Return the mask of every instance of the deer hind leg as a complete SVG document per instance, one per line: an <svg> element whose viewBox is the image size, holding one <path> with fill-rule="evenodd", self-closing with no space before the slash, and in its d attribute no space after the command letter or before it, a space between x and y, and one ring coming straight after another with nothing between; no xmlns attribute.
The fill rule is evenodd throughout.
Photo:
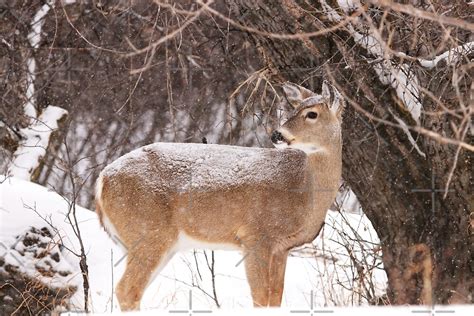
<svg viewBox="0 0 474 316"><path fill-rule="evenodd" d="M135 310L139 310L141 299L148 285L159 272L168 262L171 258L173 254L172 248L176 241L176 236L170 239L170 235L158 234L158 236L145 236L135 245L131 247L127 255L127 263L125 272L117 286L116 291L117 297L122 311Z"/></svg>
<svg viewBox="0 0 474 316"><path fill-rule="evenodd" d="M281 302L283 293L284 285L284 281L288 251L284 250L285 251L279 251L271 254L270 259L269 282L269 306L273 307L277 307L281 306Z"/></svg>

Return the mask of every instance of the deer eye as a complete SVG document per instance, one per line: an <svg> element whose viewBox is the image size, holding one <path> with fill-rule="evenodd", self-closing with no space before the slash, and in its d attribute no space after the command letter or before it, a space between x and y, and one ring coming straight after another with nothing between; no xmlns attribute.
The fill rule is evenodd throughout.
<svg viewBox="0 0 474 316"><path fill-rule="evenodd" d="M316 112L311 112L313 111L306 113L306 118L311 119L316 119L318 115Z"/></svg>

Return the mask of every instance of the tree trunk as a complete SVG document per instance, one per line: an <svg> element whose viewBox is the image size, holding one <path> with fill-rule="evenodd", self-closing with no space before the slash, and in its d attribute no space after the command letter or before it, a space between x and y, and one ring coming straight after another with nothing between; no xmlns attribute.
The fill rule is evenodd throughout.
<svg viewBox="0 0 474 316"><path fill-rule="evenodd" d="M373 224L380 238L383 252L383 263L389 279L388 296L392 304L442 304L458 302L472 302L474 263L473 259L472 210L474 200L472 196L472 153L465 150L460 151L447 196L443 199L443 193L458 147L439 143L424 135L412 133L418 147L426 154L425 158L414 149L405 132L400 128L378 123L368 118L362 111L393 122L393 113L410 125L416 124L408 112L401 108L392 88L381 83L368 60L369 53L357 46L347 31L340 29L317 37L294 39L276 39L253 32L248 33L250 38L260 49L264 63L272 70L278 80L302 83L310 88L319 89L323 77L332 79L354 103L349 102L344 114L343 133L344 142L343 167L343 177L358 197L364 211ZM242 24L272 33L291 34L323 30L332 23L321 12L320 2L315 2L313 7L306 2L282 1L249 1L227 0L234 19ZM425 115L422 119L422 126L435 132L454 138L450 125L450 118L445 115ZM426 72L423 84L436 95L437 89L432 82L440 85L446 81L437 68ZM425 111L439 111L438 105L425 97L422 101Z"/></svg>

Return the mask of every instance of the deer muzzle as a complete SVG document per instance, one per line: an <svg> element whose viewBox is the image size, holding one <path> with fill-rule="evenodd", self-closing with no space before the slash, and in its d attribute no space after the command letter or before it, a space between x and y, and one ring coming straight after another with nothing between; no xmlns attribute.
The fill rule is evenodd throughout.
<svg viewBox="0 0 474 316"><path fill-rule="evenodd" d="M282 134L282 133L277 130L274 130L271 136L271 140L274 144L278 144L285 141L285 139Z"/></svg>

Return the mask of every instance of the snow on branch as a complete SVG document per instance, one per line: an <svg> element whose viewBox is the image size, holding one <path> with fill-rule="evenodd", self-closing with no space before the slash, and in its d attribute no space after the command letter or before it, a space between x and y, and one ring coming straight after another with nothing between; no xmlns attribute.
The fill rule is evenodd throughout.
<svg viewBox="0 0 474 316"><path fill-rule="evenodd" d="M37 112L35 106L35 89L34 84L36 68L36 62L33 56L27 59L26 89L26 102L23 107L25 115L29 117L32 123L37 116ZM44 18L47 14L51 8L51 6L49 3L45 3L37 12L34 17L30 25L31 30L27 37L30 44L35 51L39 46L41 39L41 35L42 29L44 22Z"/></svg>
<svg viewBox="0 0 474 316"><path fill-rule="evenodd" d="M445 60L447 65L456 64L462 57L474 52L474 42L470 42L463 45L458 46L447 51L437 56L433 60L429 60L418 58L420 65L426 68L430 69L436 67L439 62Z"/></svg>
<svg viewBox="0 0 474 316"><path fill-rule="evenodd" d="M38 48L39 44L41 40L41 35L42 29L44 22L44 18L47 14L51 8L51 3L48 2L43 5L37 12L33 18L33 19L30 25L31 29L31 31L28 35L28 39L31 45L34 49Z"/></svg>
<svg viewBox="0 0 474 316"><path fill-rule="evenodd" d="M20 130L20 132L24 138L15 152L14 157L9 167L8 174L12 176L27 180L30 180L35 171L39 167L42 158L46 153L50 141L51 135L54 131L58 129L58 123L67 115L67 111L59 107L52 106L48 106L34 123L27 127Z"/></svg>
<svg viewBox="0 0 474 316"><path fill-rule="evenodd" d="M412 118L418 123L421 115L422 105L420 101L420 96L419 81L413 70L409 65L392 61L384 48L383 41L371 28L363 27L364 33L360 33L355 27L349 24L347 28L351 34L356 43L371 53L378 62L373 63L373 67L382 83L392 86L400 100L401 100L411 114ZM323 9L328 17L335 22L339 22L347 16L342 16L324 0L320 0ZM339 7L347 14L359 8L361 4L358 0L337 0Z"/></svg>
<svg viewBox="0 0 474 316"><path fill-rule="evenodd" d="M398 97L409 112L414 120L419 126L422 107L419 80L414 71L410 65L392 60L379 33L369 27L360 23L355 27L351 24L347 24L347 29L356 43L365 49L374 57L373 68L382 84L390 85L395 91ZM351 11L356 10L362 6L358 0L337 0L338 5L345 15L349 15ZM342 16L324 0L320 0L322 7L328 18L335 22L339 22L347 16ZM405 122L395 116L395 118L400 125L407 136L409 141L416 150L421 156L426 157L425 153L422 152L410 132ZM362 29L363 33L359 32L356 27Z"/></svg>
<svg viewBox="0 0 474 316"><path fill-rule="evenodd" d="M457 63L461 58L474 52L474 41L452 48L430 60L408 56L401 52L395 52L390 49L381 37L380 33L372 26L368 26L361 23L356 23L353 25L348 23L347 28L351 34L356 43L365 49L374 56L374 60L373 67L382 83L389 85L395 90L397 95L411 115L414 120L419 124L422 108L420 88L419 80L411 66L405 63L391 59L390 56L405 57L410 60L416 60L423 67L431 69L437 66L439 62L445 61L448 66ZM362 8L359 0L337 0L337 4L344 15L339 14L336 9L327 4L326 0L320 0L322 7L329 19L335 22L339 22L347 18L350 13Z"/></svg>
<svg viewBox="0 0 474 316"><path fill-rule="evenodd" d="M423 152L421 150L416 143L416 142L409 130L409 129L405 122L401 119L394 115L395 120L398 122L402 129L408 137L409 141L413 146L418 153L420 155L425 158L426 158L426 154Z"/></svg>
<svg viewBox="0 0 474 316"><path fill-rule="evenodd" d="M33 56L27 58L26 89L26 101L23 107L25 115L29 118L29 126L21 129L19 133L22 138L17 149L13 154L13 158L8 170L9 175L28 180L32 178L38 168L41 164L42 159L46 152L53 132L58 129L58 123L66 117L67 111L59 107L49 105L38 117L38 112L36 107L35 88L34 84L35 80L36 66L36 62ZM33 51L38 48L41 40L41 33L44 22L44 18L52 7L52 2L48 2L42 5L34 16L30 24L30 32L27 37Z"/></svg>

